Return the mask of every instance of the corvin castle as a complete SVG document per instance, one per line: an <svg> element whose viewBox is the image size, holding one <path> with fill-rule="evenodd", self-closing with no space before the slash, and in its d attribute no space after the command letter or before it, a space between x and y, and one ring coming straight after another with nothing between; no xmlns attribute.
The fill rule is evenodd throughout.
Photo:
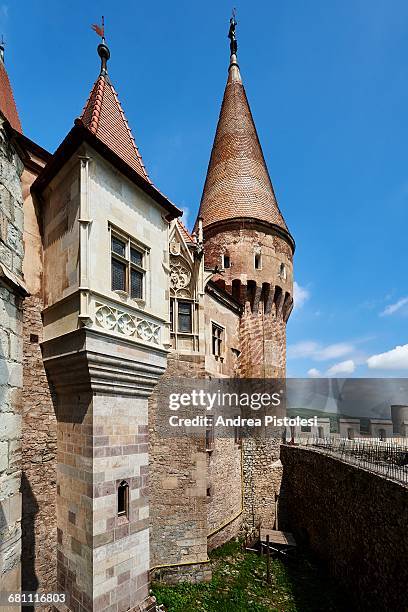
<svg viewBox="0 0 408 612"><path fill-rule="evenodd" d="M232 18L229 35L231 52L226 86L194 232L190 233L180 220L181 212L151 181L118 98L108 67L110 52L103 38L97 49L102 66L83 110L53 155L23 133L1 50L0 67L0 548L1 591L66 592L67 601L60 609L79 611L108 611L143 610L149 600L149 579L201 581L209 579L208 551L238 535L245 524L259 523L273 528L281 471L277 441L224 436L210 428L203 437L162 436L158 422L170 381L178 379L285 377L286 325L293 306L293 239L278 206L240 74L234 23Z"/></svg>

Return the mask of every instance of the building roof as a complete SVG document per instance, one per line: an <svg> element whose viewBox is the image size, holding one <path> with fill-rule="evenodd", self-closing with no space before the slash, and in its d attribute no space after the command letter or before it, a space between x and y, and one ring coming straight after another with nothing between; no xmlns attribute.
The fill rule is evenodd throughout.
<svg viewBox="0 0 408 612"><path fill-rule="evenodd" d="M18 132L22 133L22 128L12 90L8 74L4 62L4 48L0 44L0 110L6 118L11 126Z"/></svg>
<svg viewBox="0 0 408 612"><path fill-rule="evenodd" d="M111 163L169 213L167 218L172 219L180 216L183 212L171 202L152 182L149 178L131 132L117 95L108 75L107 62L111 53L104 42L98 46L98 53L101 58L101 70L80 117L75 120L74 125L34 183L32 188L41 192L79 147L82 142L86 142Z"/></svg>
<svg viewBox="0 0 408 612"><path fill-rule="evenodd" d="M80 119L84 126L88 129L148 182L151 182L149 178L132 134L115 90L111 82L108 74L100 73L93 87Z"/></svg>
<svg viewBox="0 0 408 612"><path fill-rule="evenodd" d="M192 236L180 218L177 218L177 223L184 238L187 244L191 243L195 244L195 242Z"/></svg>
<svg viewBox="0 0 408 612"><path fill-rule="evenodd" d="M278 227L290 236L277 202L242 81L236 55L231 54L228 77L215 136L199 210L198 217L202 217L204 229L212 224L236 218L248 218L260 220Z"/></svg>

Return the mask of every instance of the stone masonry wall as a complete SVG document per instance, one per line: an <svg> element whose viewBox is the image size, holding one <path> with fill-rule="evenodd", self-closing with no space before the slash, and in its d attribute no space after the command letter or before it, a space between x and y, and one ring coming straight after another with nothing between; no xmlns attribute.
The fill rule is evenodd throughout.
<svg viewBox="0 0 408 612"><path fill-rule="evenodd" d="M22 279L23 242L22 238L23 222L22 197L20 181L22 165L11 145L6 126L0 116L0 263L15 276L17 285L0 282L0 583L3 590L20 590L21 516L21 496L20 492L21 470L21 390L23 381L22 368L22 300L18 295L17 286Z"/></svg>
<svg viewBox="0 0 408 612"><path fill-rule="evenodd" d="M151 568L161 568L153 572L153 577L166 575L166 580L172 582L182 580L200 581L210 577L205 565L207 558L207 459L204 447L204 442L188 436L173 436L171 431L163 437L163 429L158 427L158 411L166 411L159 420L163 423L168 411L168 390L166 386L168 379L172 384L178 378L205 378L204 357L199 355L179 355L175 353L169 355L166 372L149 400L150 463L149 468L150 496L150 520Z"/></svg>
<svg viewBox="0 0 408 612"><path fill-rule="evenodd" d="M282 502L279 513L285 514L285 528L292 530L299 540L306 540L310 546L328 565L332 574L349 592L358 610L405 612L408 608L408 598L406 586L408 581L408 546L407 529L408 487L315 451L283 445L280 450L283 467Z"/></svg>
<svg viewBox="0 0 408 612"><path fill-rule="evenodd" d="M241 353L238 360L239 373L241 378L280 378L285 376L286 366L286 323L281 316L276 316L275 309L267 315L263 313L263 303L259 304L257 312L252 312L250 303L246 301L244 313L241 318L240 331L240 345Z"/></svg>
<svg viewBox="0 0 408 612"><path fill-rule="evenodd" d="M282 466L279 456L279 438L267 437L252 437L243 440L244 503L244 523L251 528L261 523L264 528L274 528L276 519L275 512L275 503L276 495L279 495L282 476Z"/></svg>
<svg viewBox="0 0 408 612"><path fill-rule="evenodd" d="M23 473L22 484L23 506L22 533L22 583L25 590L54 591L56 586L56 546L57 542L56 519L56 471L57 425L52 396L43 364L40 345L42 341L42 324L41 313L42 301L39 296L31 296L25 299L24 308L23 426Z"/></svg>
<svg viewBox="0 0 408 612"><path fill-rule="evenodd" d="M208 505L208 533L212 534L208 540L208 549L214 549L239 534L242 518L242 492L241 469L241 451L240 446L236 444L230 428L229 435L222 436L222 429L223 428L215 428L215 442L214 451L208 453L208 478L209 492L207 489ZM216 436L221 429L221 435Z"/></svg>

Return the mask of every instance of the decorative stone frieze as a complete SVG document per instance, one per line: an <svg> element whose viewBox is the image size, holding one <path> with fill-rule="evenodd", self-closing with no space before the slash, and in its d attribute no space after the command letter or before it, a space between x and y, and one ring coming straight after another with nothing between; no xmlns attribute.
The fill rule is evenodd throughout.
<svg viewBox="0 0 408 612"><path fill-rule="evenodd" d="M161 326L145 318L130 313L120 309L100 302L95 302L95 322L97 326L111 332L115 332L133 339L137 339L157 345L161 344Z"/></svg>

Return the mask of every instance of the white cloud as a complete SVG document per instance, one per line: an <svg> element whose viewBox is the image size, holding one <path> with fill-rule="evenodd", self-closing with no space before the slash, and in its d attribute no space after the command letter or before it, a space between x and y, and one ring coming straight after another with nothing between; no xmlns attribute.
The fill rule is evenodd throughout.
<svg viewBox="0 0 408 612"><path fill-rule="evenodd" d="M322 376L321 372L318 369L314 368L310 368L307 373L309 377L314 378L318 378Z"/></svg>
<svg viewBox="0 0 408 612"><path fill-rule="evenodd" d="M352 374L355 370L355 362L352 359L344 361L335 364L328 369L326 373L327 376L336 376L339 374Z"/></svg>
<svg viewBox="0 0 408 612"><path fill-rule="evenodd" d="M399 311L404 308L404 306L408 305L408 297L407 297L399 299L396 303L388 305L380 314L380 316L388 316L393 314Z"/></svg>
<svg viewBox="0 0 408 612"><path fill-rule="evenodd" d="M287 354L289 358L310 358L316 361L322 361L339 358L340 357L345 356L353 352L355 348L351 343L336 343L325 346L323 346L313 341L304 341L288 346Z"/></svg>
<svg viewBox="0 0 408 612"><path fill-rule="evenodd" d="M320 360L324 360L335 359L344 356L353 352L355 347L349 343L335 343L322 348L318 351L316 355L316 359Z"/></svg>
<svg viewBox="0 0 408 612"><path fill-rule="evenodd" d="M399 370L403 369L404 370L408 369L408 344L397 346L392 350L379 354L371 356L367 361L367 364L370 369Z"/></svg>
<svg viewBox="0 0 408 612"><path fill-rule="evenodd" d="M305 288L300 286L295 280L294 283L293 287L294 293L294 307L298 309L302 307L306 301L310 298L310 292L309 290Z"/></svg>
<svg viewBox="0 0 408 612"><path fill-rule="evenodd" d="M318 348L318 343L311 341L304 341L294 344L288 345L287 352L288 357L293 358L300 358L311 357L315 352Z"/></svg>

